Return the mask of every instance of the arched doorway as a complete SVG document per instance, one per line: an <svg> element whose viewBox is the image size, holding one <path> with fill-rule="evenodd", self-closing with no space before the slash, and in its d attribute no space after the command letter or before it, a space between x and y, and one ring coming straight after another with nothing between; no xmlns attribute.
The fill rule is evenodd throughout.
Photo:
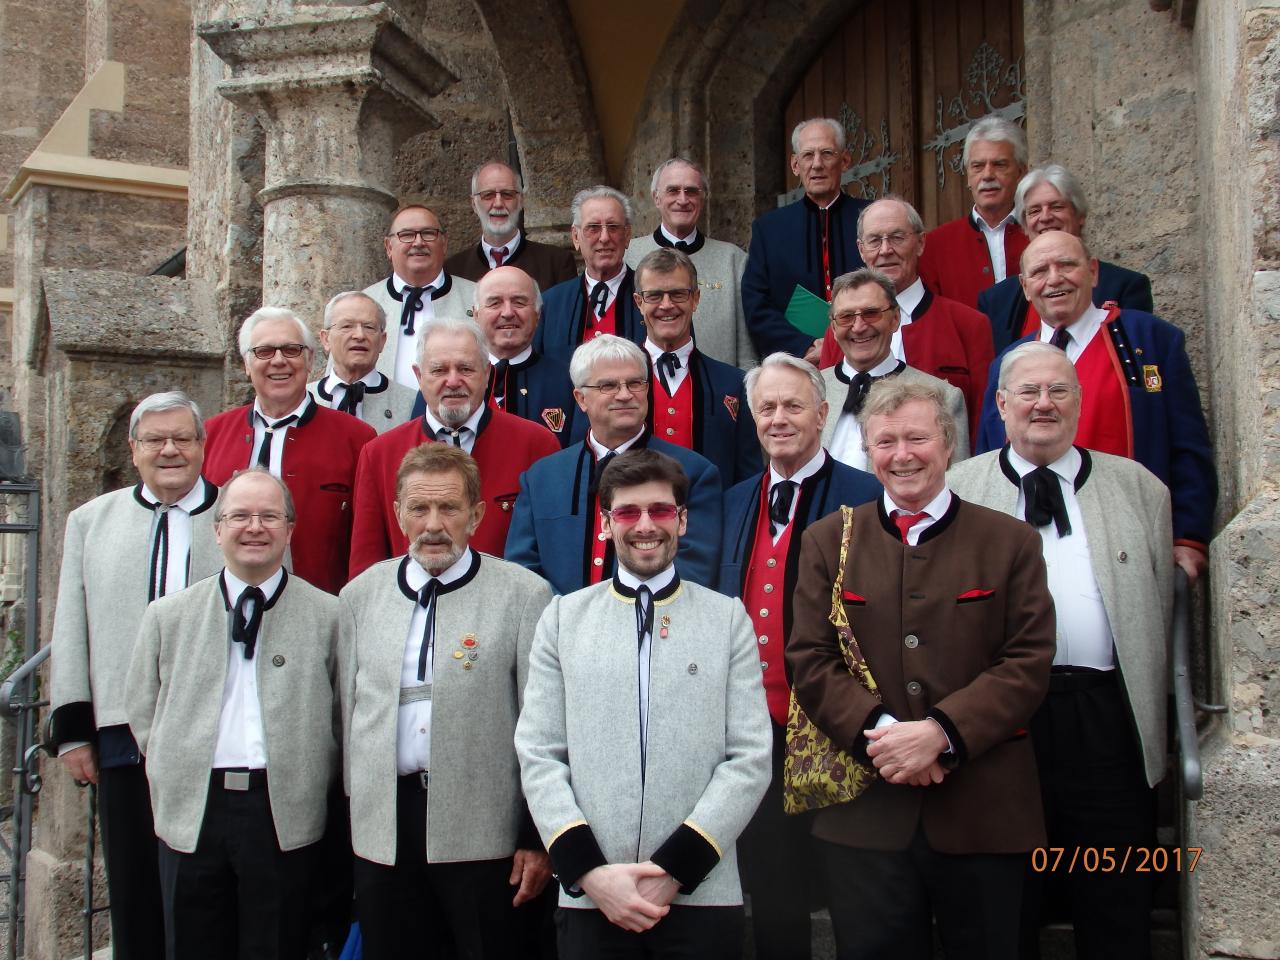
<svg viewBox="0 0 1280 960"><path fill-rule="evenodd" d="M805 72L786 103L782 160L788 193L779 198L780 204L797 198L798 182L789 171L790 132L798 121L815 116L837 117L845 124L853 162L843 179L850 195L872 198L891 192L902 195L915 205L928 226L964 215L971 203L960 167L962 142L972 122L991 111L1020 122L1024 114L1024 97L1022 0L906 0L897 4L865 2L838 27Z"/></svg>

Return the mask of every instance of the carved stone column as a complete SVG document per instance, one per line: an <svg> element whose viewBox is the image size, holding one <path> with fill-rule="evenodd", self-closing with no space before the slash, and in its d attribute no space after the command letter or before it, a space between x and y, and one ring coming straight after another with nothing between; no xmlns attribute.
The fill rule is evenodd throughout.
<svg viewBox="0 0 1280 960"><path fill-rule="evenodd" d="M413 34L397 13L381 2L359 7L307 7L295 12L203 23L196 33L232 71L217 87L219 94L255 116L266 134L264 186L258 197L264 210L263 303L292 308L318 328L324 302L338 290L364 287L387 271L381 241L386 216L397 204L393 186L396 148L411 135L439 126L427 108L427 101L457 79L454 73Z"/></svg>

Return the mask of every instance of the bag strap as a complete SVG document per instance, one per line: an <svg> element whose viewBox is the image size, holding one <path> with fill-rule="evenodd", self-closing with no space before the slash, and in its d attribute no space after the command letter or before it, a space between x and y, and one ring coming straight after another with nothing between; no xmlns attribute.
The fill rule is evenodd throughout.
<svg viewBox="0 0 1280 960"><path fill-rule="evenodd" d="M848 551L853 537L853 508L843 504L840 508L842 517L842 532L837 571L832 588L832 608L828 619L835 628L845 663L851 674L857 678L869 692L878 695L878 687L864 659L847 617L842 599L843 585L848 558Z"/></svg>

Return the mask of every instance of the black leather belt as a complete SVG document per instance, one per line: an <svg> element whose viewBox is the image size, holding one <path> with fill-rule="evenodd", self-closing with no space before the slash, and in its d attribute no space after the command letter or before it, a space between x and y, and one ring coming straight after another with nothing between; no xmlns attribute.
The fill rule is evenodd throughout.
<svg viewBox="0 0 1280 960"><path fill-rule="evenodd" d="M428 788L429 778L429 771L417 771L417 772L405 775L398 776L398 786L403 789L413 791L422 792L426 792Z"/></svg>
<svg viewBox="0 0 1280 960"><path fill-rule="evenodd" d="M1082 667L1053 667L1050 674L1049 689L1050 693L1070 693L1116 685L1118 677L1118 670L1100 670Z"/></svg>
<svg viewBox="0 0 1280 960"><path fill-rule="evenodd" d="M215 787L229 791L244 792L255 790L265 789L267 785L267 771L263 769L252 770L245 768L213 768L211 782Z"/></svg>

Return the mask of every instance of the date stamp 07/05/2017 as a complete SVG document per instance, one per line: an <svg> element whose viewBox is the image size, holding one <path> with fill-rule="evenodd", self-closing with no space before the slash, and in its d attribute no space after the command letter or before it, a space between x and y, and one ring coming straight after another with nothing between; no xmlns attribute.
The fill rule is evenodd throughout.
<svg viewBox="0 0 1280 960"><path fill-rule="evenodd" d="M1037 873L1075 872L1094 873L1167 873L1194 872L1203 852L1202 847L1104 847L1038 847L1031 851L1031 867Z"/></svg>

